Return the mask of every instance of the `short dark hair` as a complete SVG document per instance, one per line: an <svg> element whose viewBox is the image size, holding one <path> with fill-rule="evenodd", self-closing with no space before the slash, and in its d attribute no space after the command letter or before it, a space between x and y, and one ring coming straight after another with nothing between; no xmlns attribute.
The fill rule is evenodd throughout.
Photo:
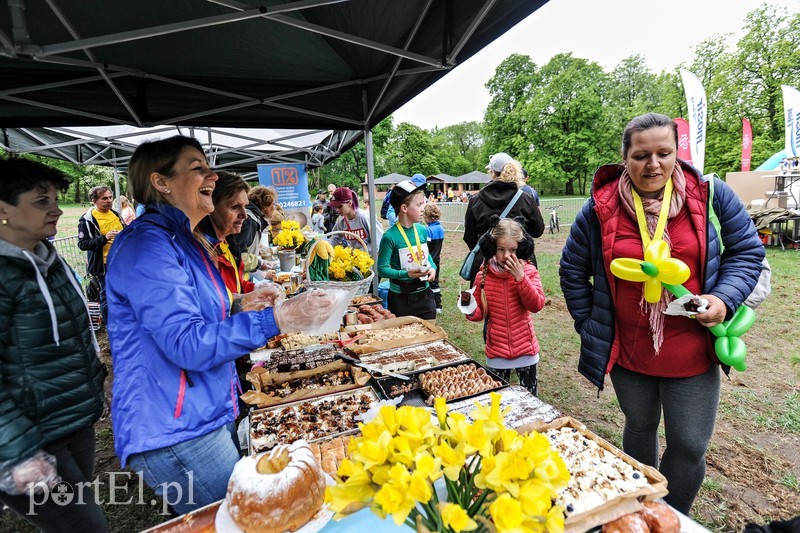
<svg viewBox="0 0 800 533"><path fill-rule="evenodd" d="M217 171L218 179L215 185L215 188L212 194L212 200L215 205L220 202L229 198L242 191L250 191L250 186L242 177L236 174L226 171Z"/></svg>
<svg viewBox="0 0 800 533"><path fill-rule="evenodd" d="M52 184L60 191L65 192L72 179L59 170L36 161L12 155L0 158L0 200L12 205L16 206L22 193L35 189L44 191Z"/></svg>
<svg viewBox="0 0 800 533"><path fill-rule="evenodd" d="M131 194L137 203L148 204L157 204L166 202L165 197L150 183L150 175L155 172L168 177L174 175L174 167L183 150L187 148L194 148L204 154L202 146L195 138L181 136L174 136L166 139L143 143L135 151L130 160L128 175Z"/></svg>
<svg viewBox="0 0 800 533"><path fill-rule="evenodd" d="M111 191L110 187L102 185L94 187L90 189L89 193L88 193L90 201L93 202L97 201L100 197L103 194L107 191Z"/></svg>
<svg viewBox="0 0 800 533"><path fill-rule="evenodd" d="M671 118L666 115L652 112L635 117L627 124L623 132L622 139L622 146L621 150L623 159L626 158L630 147L632 135L652 128L671 126L673 130L676 149L678 140L677 123Z"/></svg>

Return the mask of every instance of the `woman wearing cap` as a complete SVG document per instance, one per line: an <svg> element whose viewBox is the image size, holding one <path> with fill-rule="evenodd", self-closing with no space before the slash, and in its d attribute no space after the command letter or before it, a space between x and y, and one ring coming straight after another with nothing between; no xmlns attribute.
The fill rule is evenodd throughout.
<svg viewBox="0 0 800 533"><path fill-rule="evenodd" d="M369 217L359 209L359 204L357 196L354 191L346 187L342 187L335 190L328 206L335 208L340 216L334 225L332 231L347 231L359 236L367 245L369 252L379 245L383 232L380 224L376 224L376 234L373 239L370 233L370 224ZM345 244L352 246L359 246L358 240L349 235L335 234L329 238L332 245Z"/></svg>
<svg viewBox="0 0 800 533"><path fill-rule="evenodd" d="M389 310L397 316L415 316L423 319L436 320L436 300L429 283L435 279L438 267L429 253L427 241L427 229L419 223L422 218L422 209L425 204L424 185L418 185L410 180L405 180L395 185L391 193L390 201L398 216L397 223L388 229L380 245L378 260L378 276L390 279L388 302Z"/></svg>
<svg viewBox="0 0 800 533"><path fill-rule="evenodd" d="M465 216L465 230L463 239L470 249L475 248L480 237L490 229L490 220L493 215L501 215L518 191L522 176L521 166L506 153L499 153L492 156L487 167L489 176L493 180L470 199ZM541 236L544 230L544 222L540 211L532 195L523 193L516 201L506 216L512 218L523 217L525 231L533 238ZM483 260L482 254L478 250L473 266L469 281L473 282ZM529 260L536 266L535 254Z"/></svg>

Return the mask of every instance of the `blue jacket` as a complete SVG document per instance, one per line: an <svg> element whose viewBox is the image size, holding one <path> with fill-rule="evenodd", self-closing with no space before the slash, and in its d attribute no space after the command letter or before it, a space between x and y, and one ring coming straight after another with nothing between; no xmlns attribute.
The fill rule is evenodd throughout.
<svg viewBox="0 0 800 533"><path fill-rule="evenodd" d="M597 170L593 180L592 196L578 213L563 251L560 266L561 286L569 310L581 339L579 372L602 390L615 336L615 315L609 268L619 210L595 201L601 189L607 198L611 187L615 191L622 169L621 165L606 165ZM680 162L687 180L685 208L689 210L694 226L700 228L699 240L706 244L701 252L704 259L703 293L718 296L727 306L727 320L750 293L757 283L765 253L754 226L737 195L722 181L716 180L713 204L721 225L725 254L721 255L716 233L708 217L708 181L690 165Z"/></svg>
<svg viewBox="0 0 800 533"><path fill-rule="evenodd" d="M146 212L117 237L108 258L107 291L109 306L108 330L114 369L112 415L116 451L124 467L129 454L162 448L204 435L234 420L236 414L239 383L233 360L262 345L278 332L271 308L261 312L243 312L229 317L230 301L221 276L200 244L193 238L187 217L179 210L170 206L161 206Z"/></svg>

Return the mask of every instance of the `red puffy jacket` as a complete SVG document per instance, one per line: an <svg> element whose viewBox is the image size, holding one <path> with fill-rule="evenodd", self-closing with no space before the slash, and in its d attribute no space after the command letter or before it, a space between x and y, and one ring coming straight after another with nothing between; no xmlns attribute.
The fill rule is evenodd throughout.
<svg viewBox="0 0 800 533"><path fill-rule="evenodd" d="M522 355L534 355L539 353L539 347L531 314L541 310L545 302L545 297L537 268L528 262L524 268L525 276L518 283L509 272L497 270L491 264L487 269L486 282L483 289L485 293L488 311L486 317L488 321L485 337L485 352L487 357L512 359ZM484 271L480 270L476 278L474 295L478 303L478 309L466 318L476 322L484 319L480 291L480 286Z"/></svg>

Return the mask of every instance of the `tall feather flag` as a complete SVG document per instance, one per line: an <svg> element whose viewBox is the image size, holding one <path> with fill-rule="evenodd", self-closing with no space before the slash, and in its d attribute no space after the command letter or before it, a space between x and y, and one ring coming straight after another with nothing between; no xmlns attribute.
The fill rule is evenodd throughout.
<svg viewBox="0 0 800 533"><path fill-rule="evenodd" d="M742 154L741 171L746 172L750 170L751 155L752 149L752 130L750 121L746 118L742 118L743 125L742 148Z"/></svg>
<svg viewBox="0 0 800 533"><path fill-rule="evenodd" d="M705 91L702 84L695 74L682 68L680 71L687 103L689 123L690 127L690 148L693 164L702 174L704 169L704 160L706 140L707 120L707 103Z"/></svg>
<svg viewBox="0 0 800 533"><path fill-rule="evenodd" d="M800 156L800 91L788 85L782 85L785 117L785 147L786 157L795 157Z"/></svg>
<svg viewBox="0 0 800 533"><path fill-rule="evenodd" d="M673 120L677 123L678 145L678 150L677 157L688 163L692 164L692 157L690 149L690 137L689 124L686 119L678 117Z"/></svg>

